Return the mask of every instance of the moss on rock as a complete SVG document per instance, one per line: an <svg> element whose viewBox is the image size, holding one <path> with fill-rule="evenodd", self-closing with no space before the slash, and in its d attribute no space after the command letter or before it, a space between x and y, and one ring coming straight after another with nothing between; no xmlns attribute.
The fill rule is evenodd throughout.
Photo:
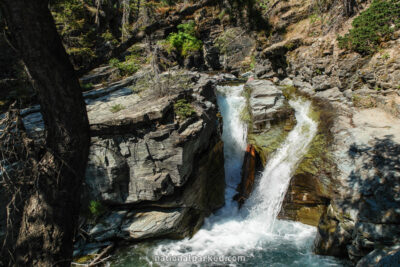
<svg viewBox="0 0 400 267"><path fill-rule="evenodd" d="M306 154L298 166L290 183L282 208L280 217L299 221L314 226L318 225L321 216L325 213L331 193L331 178L336 168L330 146L332 138L331 130L334 115L329 104L320 99L312 99L312 107L309 116L314 120L318 122L318 131L316 135L313 139ZM288 85L283 91L288 98L298 94L297 88Z"/></svg>
<svg viewBox="0 0 400 267"><path fill-rule="evenodd" d="M277 149L279 148L286 138L289 132L295 125L295 120L293 116L285 120L277 123L271 126L271 127L268 131L260 133L248 133L248 143L254 145L255 148L261 159L263 166L265 166L269 156Z"/></svg>

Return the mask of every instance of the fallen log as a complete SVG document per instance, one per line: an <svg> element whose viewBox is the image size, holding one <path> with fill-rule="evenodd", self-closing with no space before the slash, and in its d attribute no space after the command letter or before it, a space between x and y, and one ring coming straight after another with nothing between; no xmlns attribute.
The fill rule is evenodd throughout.
<svg viewBox="0 0 400 267"><path fill-rule="evenodd" d="M255 147L252 145L248 145L245 152L244 161L242 167L241 177L241 181L237 188L238 194L234 196L234 200L236 200L239 204L239 209L243 205L246 200L250 195L252 191L254 186L257 157Z"/></svg>

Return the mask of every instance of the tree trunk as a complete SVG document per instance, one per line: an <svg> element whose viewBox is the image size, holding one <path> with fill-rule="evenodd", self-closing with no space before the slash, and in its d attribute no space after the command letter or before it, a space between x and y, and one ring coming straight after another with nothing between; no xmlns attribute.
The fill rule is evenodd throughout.
<svg viewBox="0 0 400 267"><path fill-rule="evenodd" d="M78 220L80 200L80 189L83 179L88 155L90 140L87 114L79 83L58 34L46 0L0 0L1 11L6 20L8 28L11 34L11 41L19 53L27 68L34 87L37 92L45 125L46 148L39 159L39 163L33 171L34 190L26 198L21 224L16 242L15 257L17 266L70 266L73 248L73 239Z"/></svg>
<svg viewBox="0 0 400 267"><path fill-rule="evenodd" d="M354 14L354 10L357 4L355 0L343 0L344 11L344 15L347 17L349 17L353 15Z"/></svg>

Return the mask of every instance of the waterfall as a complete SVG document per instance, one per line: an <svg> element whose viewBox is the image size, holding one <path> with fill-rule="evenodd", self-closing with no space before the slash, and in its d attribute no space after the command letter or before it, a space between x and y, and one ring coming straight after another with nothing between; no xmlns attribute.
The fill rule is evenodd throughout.
<svg viewBox="0 0 400 267"><path fill-rule="evenodd" d="M218 89L219 94L217 98L218 105L223 119L223 130L222 139L224 143L225 176L226 184L227 185L225 193L226 205L223 210L231 210L236 204L236 202L232 201L233 196L237 193L235 189L241 178L241 169L244 158L244 155L247 144L247 126L240 118L240 113L246 106L246 100L242 95L244 85L239 85L237 86L219 86Z"/></svg>
<svg viewBox="0 0 400 267"><path fill-rule="evenodd" d="M193 256L204 257L213 256L223 260L217 263L232 266L342 266L341 262L333 258L317 256L312 253L312 245L316 232L316 228L296 222L275 219L279 212L292 175L305 154L317 131L317 122L313 121L309 116L311 105L310 101L299 99L290 100L289 104L294 108L297 124L277 151L271 157L259 178L259 182L255 186L255 190L240 211L236 202L232 200L237 185L240 181L240 174L246 146L247 127L240 119L240 114L246 102L242 95L243 85L238 86L218 86L218 103L223 119L223 134L225 162L226 188L226 205L213 215L206 219L204 225L193 237L178 241L165 240L157 243L146 257L151 266L155 263L161 266L211 266L214 262L179 262L179 259L189 259ZM224 258L242 256L247 257L245 263L226 261ZM178 259L174 262L153 262L155 258L159 256Z"/></svg>
<svg viewBox="0 0 400 267"><path fill-rule="evenodd" d="M317 123L308 116L311 108L311 102L298 99L289 102L296 112L295 114L297 122L296 126L289 134L283 145L276 152L267 164L262 174L259 185L258 185L246 205L251 209L250 216L251 220L256 220L260 222L260 228L266 231L271 231L274 223L281 208L283 200L285 195L293 173L307 151L309 145L317 132Z"/></svg>

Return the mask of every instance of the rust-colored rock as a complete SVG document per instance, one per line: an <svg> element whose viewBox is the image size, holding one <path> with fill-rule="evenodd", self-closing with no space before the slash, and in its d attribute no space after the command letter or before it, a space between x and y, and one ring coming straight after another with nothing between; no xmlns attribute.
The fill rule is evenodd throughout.
<svg viewBox="0 0 400 267"><path fill-rule="evenodd" d="M244 160L242 168L242 174L241 183L239 184L237 189L238 193L234 198L239 203L239 207L240 207L244 204L245 200L249 197L253 189L255 177L255 173L257 157L255 148L254 146L249 144L246 149Z"/></svg>

